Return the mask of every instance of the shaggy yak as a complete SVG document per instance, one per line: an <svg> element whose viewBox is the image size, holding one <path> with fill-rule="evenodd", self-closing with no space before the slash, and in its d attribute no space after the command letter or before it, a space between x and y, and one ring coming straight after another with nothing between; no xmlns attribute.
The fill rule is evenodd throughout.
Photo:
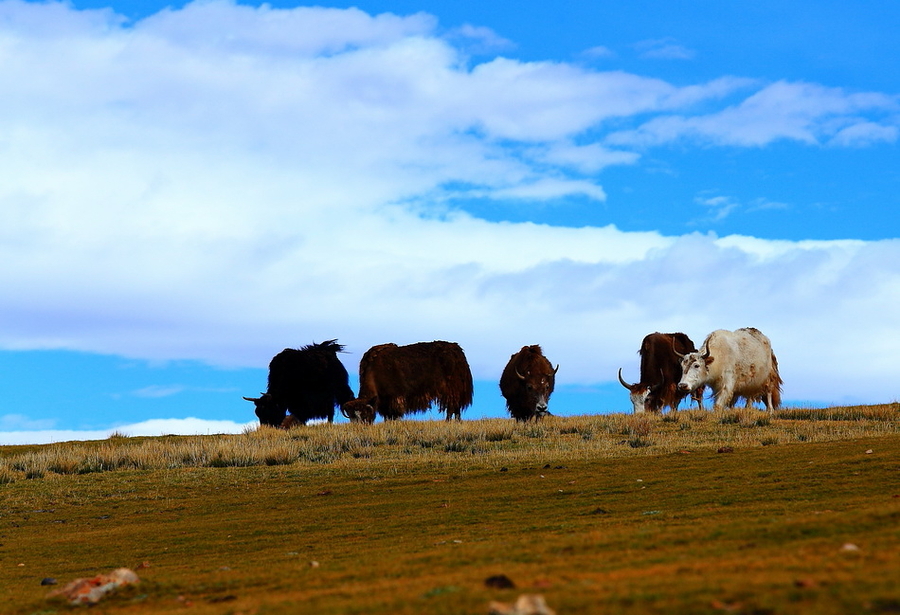
<svg viewBox="0 0 900 615"><path fill-rule="evenodd" d="M304 424L311 419L326 418L330 424L333 420L335 407L339 406L353 398L353 393L349 385L348 372L336 355L345 348L334 339L320 343L308 345L298 349L286 349L276 355L269 364L268 390L258 398L243 398L256 404L255 412L262 425L287 427L295 423Z"/></svg>
<svg viewBox="0 0 900 615"><path fill-rule="evenodd" d="M392 343L373 346L363 356L359 365L360 389L358 398L343 404L342 411L351 421L373 423L377 413L387 420L398 419L408 414L426 411L435 403L446 413L446 420L460 419L461 410L472 404L473 390L472 374L462 349L456 342L434 341L401 346Z"/></svg>
<svg viewBox="0 0 900 615"><path fill-rule="evenodd" d="M549 399L554 389L555 379L559 366L554 369L551 363L543 354L540 345L522 346L520 351L512 355L502 373L499 385L510 415L518 421L526 421L530 419L538 419L550 414L548 410Z"/></svg>

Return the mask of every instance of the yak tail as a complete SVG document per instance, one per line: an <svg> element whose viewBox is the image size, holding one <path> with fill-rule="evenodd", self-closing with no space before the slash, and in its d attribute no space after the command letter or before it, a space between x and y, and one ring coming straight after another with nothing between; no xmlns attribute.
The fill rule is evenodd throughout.
<svg viewBox="0 0 900 615"><path fill-rule="evenodd" d="M769 388L771 396L773 409L777 409L781 406L782 396L781 398L783 381L779 373L777 360L773 352L771 356L772 362L772 372L770 376L770 384Z"/></svg>

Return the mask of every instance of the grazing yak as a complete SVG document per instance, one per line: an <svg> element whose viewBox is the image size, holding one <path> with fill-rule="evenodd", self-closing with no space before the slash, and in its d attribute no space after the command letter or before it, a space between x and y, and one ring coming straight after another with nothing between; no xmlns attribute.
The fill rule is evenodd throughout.
<svg viewBox="0 0 900 615"><path fill-rule="evenodd" d="M353 422L373 423L377 412L386 420L398 419L407 414L427 411L434 402L446 413L446 420L460 419L461 410L471 405L473 396L473 381L468 363L461 347L454 342L434 341L401 346L392 343L373 346L363 356L359 365L360 385L359 397L342 404L342 413Z"/></svg>
<svg viewBox="0 0 900 615"><path fill-rule="evenodd" d="M540 345L525 346L511 357L502 373L499 384L502 396L506 399L506 405L510 415L518 421L526 421L530 419L538 419L550 414L548 410L548 404L555 385L555 376L558 371L543 354Z"/></svg>
<svg viewBox="0 0 900 615"><path fill-rule="evenodd" d="M335 406L339 406L353 398L353 393L349 385L348 373L336 354L345 348L334 340L305 346L299 349L286 349L274 356L269 365L268 390L258 398L243 397L255 403L255 411L262 425L289 427L294 424L304 424L311 419L326 418L329 423L333 421Z"/></svg>
<svg viewBox="0 0 900 615"><path fill-rule="evenodd" d="M623 379L621 367L618 372L619 382L629 391L634 413L641 413L646 411L658 413L666 406L676 411L682 399L688 395L688 391L679 390L678 385L682 377L681 357L689 352L697 352L693 342L685 333L663 333L655 332L644 337L639 352L641 358L640 371L640 379L637 383L629 384ZM700 387L690 394L702 410L702 398L705 387Z"/></svg>
<svg viewBox="0 0 900 615"><path fill-rule="evenodd" d="M719 330L710 333L698 351L684 354L682 358L682 377L678 388L685 392L692 391L703 385L708 385L712 388L715 399L714 410L734 407L738 397L744 397L748 407L755 401L764 402L768 411L780 406L782 380L778 372L778 366L769 338L755 328L743 328L735 331Z"/></svg>

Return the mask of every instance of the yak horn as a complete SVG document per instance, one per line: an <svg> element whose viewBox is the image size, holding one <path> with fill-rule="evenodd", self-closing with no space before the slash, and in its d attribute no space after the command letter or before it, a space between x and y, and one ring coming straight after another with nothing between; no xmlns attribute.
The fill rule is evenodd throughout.
<svg viewBox="0 0 900 615"><path fill-rule="evenodd" d="M242 398L248 401L255 402L259 401L260 398L254 398L244 397Z"/></svg>
<svg viewBox="0 0 900 615"><path fill-rule="evenodd" d="M519 369L515 368L515 372L518 378L522 380L526 380L525 376L521 375L518 370Z"/></svg>
<svg viewBox="0 0 900 615"><path fill-rule="evenodd" d="M554 370L554 374L556 374L558 372L559 368L559 363Z"/></svg>
<svg viewBox="0 0 900 615"><path fill-rule="evenodd" d="M678 359L683 359L686 355L678 352L675 345L675 341L674 337L672 338L671 339L671 343L673 352L680 358Z"/></svg>
<svg viewBox="0 0 900 615"><path fill-rule="evenodd" d="M628 384L623 378L622 375L622 368L619 368L618 373L618 378L620 382L625 388L630 390L633 385Z"/></svg>

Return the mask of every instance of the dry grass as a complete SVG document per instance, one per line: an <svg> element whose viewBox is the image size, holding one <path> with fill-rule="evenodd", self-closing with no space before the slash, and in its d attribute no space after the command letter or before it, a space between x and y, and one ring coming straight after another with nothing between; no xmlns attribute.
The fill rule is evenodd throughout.
<svg viewBox="0 0 900 615"><path fill-rule="evenodd" d="M900 429L900 404L820 409L784 409L771 414L750 408L713 413L695 410L659 415L619 414L549 418L537 423L517 424L507 418L457 422L431 421L394 421L372 425L344 424L303 426L286 431L263 427L237 435L148 438L129 438L117 434L102 442L64 443L3 452L0 448L0 485L20 480L123 470L151 470L202 467L246 467L283 465L338 464L354 458L376 461L422 461L459 465L507 465L539 453L560 460L662 454L686 450L716 449L725 446L747 448L794 442L823 442L897 433Z"/></svg>
<svg viewBox="0 0 900 615"><path fill-rule="evenodd" d="M141 585L110 598L91 611L99 613L225 615L287 615L292 613L390 615L487 613L490 600L513 602L520 593L541 593L559 615L623 614L710 615L725 613L788 615L897 612L900 596L895 579L900 566L900 494L897 490L900 423L895 405L809 413L804 409L773 414L743 410L719 413L689 411L663 416L612 415L559 418L523 425L507 420L309 426L285 432L264 428L233 436L139 438L115 437L104 441L0 448L0 611L14 615L71 612L67 606L48 602L41 578L54 577L61 583L124 566L140 568ZM517 582L516 590L488 589L483 580L502 572Z"/></svg>

